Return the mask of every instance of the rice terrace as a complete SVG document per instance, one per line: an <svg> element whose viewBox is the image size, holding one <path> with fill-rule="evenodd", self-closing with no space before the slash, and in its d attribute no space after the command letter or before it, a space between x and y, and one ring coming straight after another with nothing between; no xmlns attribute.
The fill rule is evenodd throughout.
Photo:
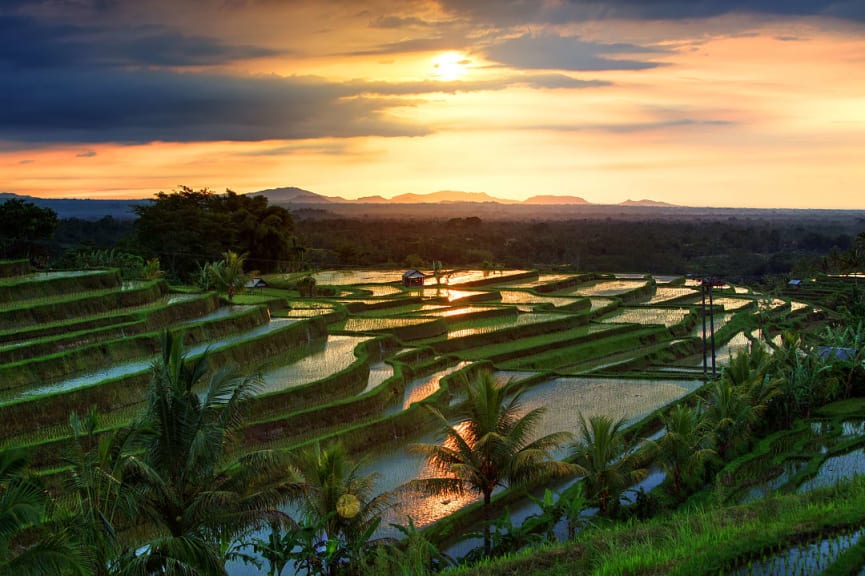
<svg viewBox="0 0 865 576"><path fill-rule="evenodd" d="M0 260L0 429L3 514L19 529L1 534L0 567L35 566L58 573L83 573L376 574L663 574L857 574L865 570L865 458L862 320L850 311L863 304L856 275L822 275L769 292L702 277L503 268L349 269L265 274L209 290L168 282L157 273L126 280L115 267L38 272L25 260ZM180 543L220 552L216 565L186 573L170 561ZM467 414L502 416L483 438L468 435ZM515 391L520 399L515 413L502 411ZM230 267L239 256L227 252L221 266ZM242 367L242 385L226 368ZM208 450L216 450L215 461L204 466ZM423 278L418 286L406 279L413 272ZM196 430L181 449L187 426Z"/></svg>

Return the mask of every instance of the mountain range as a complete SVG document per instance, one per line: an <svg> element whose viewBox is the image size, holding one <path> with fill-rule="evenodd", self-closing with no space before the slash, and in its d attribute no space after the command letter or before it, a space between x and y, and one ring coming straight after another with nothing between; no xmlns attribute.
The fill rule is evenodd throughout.
<svg viewBox="0 0 865 576"><path fill-rule="evenodd" d="M296 187L281 187L250 193L251 196L265 196L272 204L329 204L333 203L348 204L418 204L491 203L513 205L592 205L581 197L565 195L536 195L522 201L498 198L483 192L470 192L446 190L425 194L406 193L387 199L381 196L368 196L352 200L336 196L326 196ZM630 199L618 205L625 206L674 206L671 204L645 199L636 201Z"/></svg>
<svg viewBox="0 0 865 576"><path fill-rule="evenodd" d="M369 196L351 200L336 196L326 196L296 187L280 187L250 193L249 196L266 196L270 204L281 205L297 211L325 209L339 215L366 214L389 215L395 217L411 214L424 214L438 217L447 216L458 216L467 211L492 216L496 214L506 214L514 216L534 214L546 216L569 214L574 210L603 209L603 205L593 204L580 197L564 195L535 195L523 201L498 198L483 192L441 191L425 194L406 193L387 199L381 196ZM43 208L52 208L60 218L76 218L93 220L109 216L118 219L135 218L135 207L149 204L152 199L132 199L126 200L63 198L43 198L0 192L0 203L8 199L19 198ZM675 208L674 205L650 200L628 200L618 205L609 205L607 209L617 206L638 207L662 207Z"/></svg>

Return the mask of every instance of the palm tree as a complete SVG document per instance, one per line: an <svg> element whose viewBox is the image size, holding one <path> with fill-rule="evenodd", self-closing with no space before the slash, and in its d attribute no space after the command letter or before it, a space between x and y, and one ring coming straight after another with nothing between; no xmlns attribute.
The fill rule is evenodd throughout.
<svg viewBox="0 0 865 576"><path fill-rule="evenodd" d="M729 379L721 378L714 383L705 400L707 421L712 429L716 454L724 461L729 457L735 455L750 444L753 426L758 422L760 412L752 404L746 389L735 386Z"/></svg>
<svg viewBox="0 0 865 576"><path fill-rule="evenodd" d="M391 498L391 493L374 495L376 475L360 475L360 464L351 462L347 451L342 443L337 442L323 449L317 442L292 456L292 461L305 487L300 500L306 516L321 528L320 539L325 542L328 554L326 573L335 574L339 564L344 561L352 562L360 559Z"/></svg>
<svg viewBox="0 0 865 576"><path fill-rule="evenodd" d="M230 250L223 253L223 260L205 266L205 269L210 277L211 282L226 292L230 303L237 290L243 287L248 278L244 271L247 253L238 254Z"/></svg>
<svg viewBox="0 0 865 576"><path fill-rule="evenodd" d="M496 487L510 485L523 485L542 478L565 475L573 472L573 466L551 459L550 452L565 443L572 436L565 432L557 432L529 441L544 412L542 407L523 413L520 400L523 390L517 389L512 383L499 387L490 373L482 372L475 381L467 386L467 399L457 414L459 421L455 426L438 410L431 406L426 406L438 422L444 437L443 444L414 444L411 449L426 456L428 463L438 476L414 481L417 487L435 494L474 492L482 495L484 515L484 553L488 556L491 551L490 518L491 496Z"/></svg>
<svg viewBox="0 0 865 576"><path fill-rule="evenodd" d="M0 452L0 573L17 575L88 574L85 557L71 534L49 522L50 500L45 491L26 474L28 460L24 450L11 449Z"/></svg>
<svg viewBox="0 0 865 576"><path fill-rule="evenodd" d="M667 414L661 416L665 431L664 436L654 444L656 455L655 461L663 468L669 483L672 494L678 496L700 479L704 464L715 452L708 447L709 439L708 431L701 407L691 408L682 404L678 404Z"/></svg>
<svg viewBox="0 0 865 576"><path fill-rule="evenodd" d="M94 573L99 575L111 573L117 557L125 552L117 536L117 525L127 523L135 516L138 494L134 486L124 480L124 470L130 454L134 452L135 431L131 428L119 429L100 438L98 434L98 415L94 407L83 419L73 412L68 420L73 436L73 441L65 459L70 469L66 484L69 501L70 523L74 525L79 539L90 555Z"/></svg>
<svg viewBox="0 0 865 576"><path fill-rule="evenodd" d="M137 425L141 453L130 458L127 474L140 490L139 511L154 535L143 551L128 560L127 571L132 574L183 573L225 574L224 561L220 549L220 541L233 538L250 527L283 516L275 507L299 495L300 485L285 462L270 451L257 451L238 455L232 437L241 424L243 404L257 391L257 380L239 377L230 369L220 369L212 375L205 390L197 391L208 371L207 354L189 361L183 354L182 337L165 332L162 341L162 355L154 365L145 415Z"/></svg>
<svg viewBox="0 0 865 576"><path fill-rule="evenodd" d="M627 440L622 428L624 420L613 421L610 417L599 415L590 417L588 421L580 414L581 439L572 446L571 457L578 469L577 473L583 475L589 497L593 498L597 501L601 515L607 515L617 507L621 493L627 488L645 478L648 470L639 466L632 445Z"/></svg>

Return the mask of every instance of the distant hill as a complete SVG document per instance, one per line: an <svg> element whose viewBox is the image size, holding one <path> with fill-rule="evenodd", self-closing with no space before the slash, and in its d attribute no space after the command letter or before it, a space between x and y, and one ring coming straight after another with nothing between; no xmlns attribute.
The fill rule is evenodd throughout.
<svg viewBox="0 0 865 576"><path fill-rule="evenodd" d="M314 204L327 203L342 200L321 195L296 187L280 187L249 193L248 196L263 196L267 197L270 203L279 204L297 203Z"/></svg>
<svg viewBox="0 0 865 576"><path fill-rule="evenodd" d="M391 201L379 195L372 196L362 197L352 201L356 203L377 204L385 204Z"/></svg>
<svg viewBox="0 0 865 576"><path fill-rule="evenodd" d="M634 206L649 207L653 206L664 207L673 207L677 205L664 202L647 199L635 200L629 199L625 201L618 204L621 206Z"/></svg>
<svg viewBox="0 0 865 576"><path fill-rule="evenodd" d="M493 197L486 193L482 192L441 191L425 194L419 194L409 193L396 196L390 199L389 202L401 204L434 203L448 203L467 202L484 203L493 202L503 204L514 204L519 202L511 200L502 199Z"/></svg>
<svg viewBox="0 0 865 576"><path fill-rule="evenodd" d="M529 198L522 202L525 204L542 205L587 205L591 204L583 198L574 196L546 195L537 195Z"/></svg>
<svg viewBox="0 0 865 576"><path fill-rule="evenodd" d="M56 198L41 198L11 193L0 193L0 202L16 198L29 202L41 208L49 208L58 214L58 218L78 218L84 220L98 220L107 216L117 219L135 219L134 207L151 203L150 199L109 200Z"/></svg>

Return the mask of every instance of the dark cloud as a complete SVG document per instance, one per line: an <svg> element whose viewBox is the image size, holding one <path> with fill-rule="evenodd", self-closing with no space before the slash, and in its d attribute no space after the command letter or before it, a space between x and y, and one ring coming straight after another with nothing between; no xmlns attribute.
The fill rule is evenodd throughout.
<svg viewBox="0 0 865 576"><path fill-rule="evenodd" d="M75 156L79 158L88 158L97 156L96 152L92 150L87 150L76 154Z"/></svg>
<svg viewBox="0 0 865 576"><path fill-rule="evenodd" d="M629 44L603 44L583 41L577 38L548 35L535 36L523 35L489 47L486 51L488 58L510 67L526 69L554 69L580 71L623 70L639 70L657 67L659 63L646 60L633 60L608 57L613 55L653 52L657 51Z"/></svg>
<svg viewBox="0 0 865 576"><path fill-rule="evenodd" d="M440 0L449 13L480 22L507 26L522 23L562 23L598 19L622 18L656 20L674 20L711 17L734 13L746 13L782 16L831 16L865 22L865 3L861 0L567 0L561 3L548 4L531 0Z"/></svg>
<svg viewBox="0 0 865 576"><path fill-rule="evenodd" d="M51 142L93 143L98 142L140 143L154 141L187 142L217 140L252 141L275 139L284 140L327 137L392 136L419 136L430 132L426 127L401 121L387 114L392 108L417 104L410 97L428 94L501 90L513 86L528 86L533 88L576 89L606 86L606 82L579 79L561 74L518 74L499 80L442 82L434 81L396 83L359 81L344 83L329 82L320 78L264 76L243 77L220 74L180 73L164 70L36 69L7 73L0 66L0 140L29 144Z"/></svg>
<svg viewBox="0 0 865 576"><path fill-rule="evenodd" d="M415 17L381 16L370 22L370 27L374 28L389 29L404 29L410 27L425 27L436 26L434 23Z"/></svg>
<svg viewBox="0 0 865 576"><path fill-rule="evenodd" d="M443 36L441 37L430 37L409 39L401 41L385 44L365 50L361 50L339 54L346 56L360 56L377 55L400 54L410 52L423 52L457 50L462 50L471 47L472 42L464 36Z"/></svg>
<svg viewBox="0 0 865 576"><path fill-rule="evenodd" d="M845 17L861 18L865 13L861 1L815 0L602 0L570 0L570 5L592 9L600 16L648 19L677 19L710 17L733 13L752 13L783 16L835 15ZM858 11L854 5L858 5Z"/></svg>
<svg viewBox="0 0 865 576"><path fill-rule="evenodd" d="M137 143L153 141L184 142L218 140L244 141L325 137L386 136L414 136L426 134L428 129L387 117L387 109L401 104L392 100L357 96L359 88L310 78L244 77L210 74L184 74L158 70L110 72L99 70L33 70L10 74L0 68L0 140L23 142L110 142Z"/></svg>
<svg viewBox="0 0 865 576"><path fill-rule="evenodd" d="M229 45L217 39L185 34L154 26L129 28L84 26L36 20L27 16L0 15L0 64L4 63L17 68L87 66L110 66L114 67L139 66L175 67L220 65L231 61L273 55L274 51L258 47Z"/></svg>

